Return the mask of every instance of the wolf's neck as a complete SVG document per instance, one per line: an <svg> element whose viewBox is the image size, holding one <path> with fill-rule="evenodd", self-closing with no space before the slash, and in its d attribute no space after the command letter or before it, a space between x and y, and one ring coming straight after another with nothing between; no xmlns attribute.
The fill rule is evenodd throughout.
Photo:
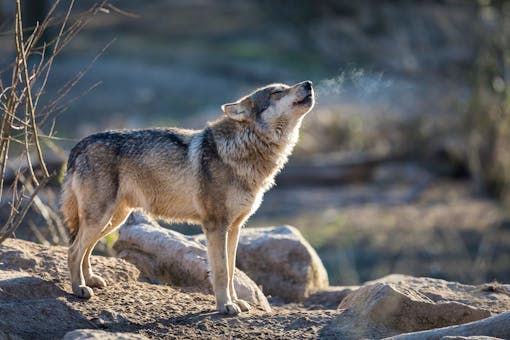
<svg viewBox="0 0 510 340"><path fill-rule="evenodd" d="M253 190L268 190L274 183L274 178L278 172L282 169L288 158L295 144L297 138L281 143L272 142L257 132L252 128L248 127L240 128L235 123L227 122L223 122L222 126L212 126L219 156L225 163L231 167L238 178Z"/></svg>

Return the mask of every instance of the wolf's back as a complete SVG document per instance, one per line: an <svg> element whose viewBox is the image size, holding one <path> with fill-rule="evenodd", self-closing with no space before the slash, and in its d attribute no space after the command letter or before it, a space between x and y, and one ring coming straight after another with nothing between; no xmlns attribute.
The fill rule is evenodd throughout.
<svg viewBox="0 0 510 340"><path fill-rule="evenodd" d="M78 142L71 150L67 164L67 172L62 186L61 209L72 242L79 229L78 208L78 199L82 207L83 194L81 191L84 186L95 185L100 189L103 197L115 197L118 189L119 173L125 174L124 178L134 178L142 184L147 173L168 171L185 165L187 161L189 144L195 131L170 128L162 129L122 130L101 132L89 136Z"/></svg>

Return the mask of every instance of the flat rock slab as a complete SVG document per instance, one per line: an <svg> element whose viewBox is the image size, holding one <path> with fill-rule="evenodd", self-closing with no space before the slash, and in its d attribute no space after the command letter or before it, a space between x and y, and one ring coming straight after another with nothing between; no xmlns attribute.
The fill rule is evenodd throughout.
<svg viewBox="0 0 510 340"><path fill-rule="evenodd" d="M65 334L62 340L144 340L149 338L142 335L133 333L112 332L108 332L100 330L84 329L78 329Z"/></svg>
<svg viewBox="0 0 510 340"><path fill-rule="evenodd" d="M503 339L494 337L486 336L444 336L439 339L441 340L505 340Z"/></svg>
<svg viewBox="0 0 510 340"><path fill-rule="evenodd" d="M469 339L473 340L478 339L510 339L510 312L506 312L504 313L478 321L460 325L447 327L419 332L403 334L386 339L399 340L420 340L451 339Z"/></svg>

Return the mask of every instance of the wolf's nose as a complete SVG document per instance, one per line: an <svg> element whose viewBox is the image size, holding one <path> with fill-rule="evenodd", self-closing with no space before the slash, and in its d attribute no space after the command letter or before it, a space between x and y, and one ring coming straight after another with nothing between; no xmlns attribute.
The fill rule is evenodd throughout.
<svg viewBox="0 0 510 340"><path fill-rule="evenodd" d="M305 89L307 90L311 90L312 86L312 82L310 81L305 81L304 84L303 83Z"/></svg>

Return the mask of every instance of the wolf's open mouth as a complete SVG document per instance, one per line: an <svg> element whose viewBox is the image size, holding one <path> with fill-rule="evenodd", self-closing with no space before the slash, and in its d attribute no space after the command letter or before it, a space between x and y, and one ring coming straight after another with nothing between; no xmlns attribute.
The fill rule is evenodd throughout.
<svg viewBox="0 0 510 340"><path fill-rule="evenodd" d="M306 104L310 102L312 98L312 94L311 93L309 94L301 100L296 102L293 103L299 105L303 104Z"/></svg>

